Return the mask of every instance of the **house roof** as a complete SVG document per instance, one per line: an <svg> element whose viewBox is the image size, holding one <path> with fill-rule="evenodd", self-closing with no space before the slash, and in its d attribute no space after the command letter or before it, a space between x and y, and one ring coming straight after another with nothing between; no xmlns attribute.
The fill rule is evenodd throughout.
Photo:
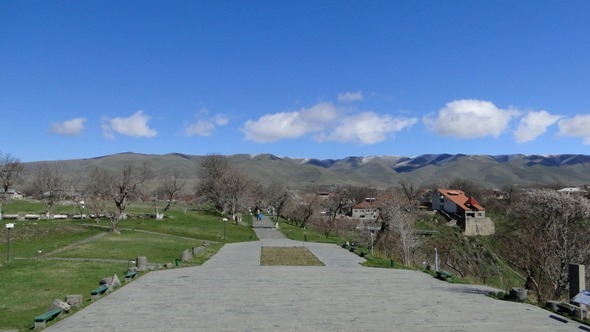
<svg viewBox="0 0 590 332"><path fill-rule="evenodd" d="M373 200L371 200L369 201L366 200L354 206L352 209L361 209L376 208L377 206L376 202Z"/></svg>
<svg viewBox="0 0 590 332"><path fill-rule="evenodd" d="M587 191L581 188L575 187L571 188L564 188L557 190L558 192L575 193L586 193Z"/></svg>
<svg viewBox="0 0 590 332"><path fill-rule="evenodd" d="M472 197L466 196L464 192L460 190L452 189L437 189L437 193L441 194L461 208L466 211L485 211L485 210L476 199Z"/></svg>

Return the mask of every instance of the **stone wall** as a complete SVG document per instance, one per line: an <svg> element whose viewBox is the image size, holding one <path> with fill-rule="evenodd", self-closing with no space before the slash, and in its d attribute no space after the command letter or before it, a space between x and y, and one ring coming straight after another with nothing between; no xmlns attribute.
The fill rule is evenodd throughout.
<svg viewBox="0 0 590 332"><path fill-rule="evenodd" d="M466 218L464 228L464 234L467 236L474 236L479 235L483 236L492 235L495 233L495 227L493 221L488 216L484 218Z"/></svg>

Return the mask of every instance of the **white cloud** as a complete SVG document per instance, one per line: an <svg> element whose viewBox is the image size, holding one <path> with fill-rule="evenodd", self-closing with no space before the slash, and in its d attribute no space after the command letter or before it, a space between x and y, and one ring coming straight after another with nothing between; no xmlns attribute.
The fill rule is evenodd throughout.
<svg viewBox="0 0 590 332"><path fill-rule="evenodd" d="M506 129L511 119L520 113L513 109L504 110L498 108L491 102L471 99L473 100L457 100L449 103L439 111L436 119L427 116L423 119L426 126L440 135L445 136L450 136L462 138L479 138L488 136L497 137Z"/></svg>
<svg viewBox="0 0 590 332"><path fill-rule="evenodd" d="M86 121L86 118L76 118L68 120L62 122L58 122L52 123L50 130L54 134L70 136L76 136L81 134L84 129L84 125Z"/></svg>
<svg viewBox="0 0 590 332"><path fill-rule="evenodd" d="M352 142L362 144L374 144L382 141L393 134L415 124L419 120L415 118L396 118L389 115L382 115L372 112L355 113L353 109L344 109L335 107L332 103L324 102L299 111L278 113L265 115L254 121L247 121L242 129L246 139L260 143L267 143L287 139L299 138L312 133L317 141Z"/></svg>
<svg viewBox="0 0 590 332"><path fill-rule="evenodd" d="M205 109L201 109L197 114L195 123L185 126L185 134L188 136L211 136L217 127L226 125L229 123L229 119L225 116L221 114L218 114L212 117L207 116L209 112Z"/></svg>
<svg viewBox="0 0 590 332"><path fill-rule="evenodd" d="M535 140L538 137L546 132L548 127L556 123L562 116L557 115L553 115L543 110L541 111L536 111L530 112L521 118L519 125L514 134L517 143L523 143Z"/></svg>
<svg viewBox="0 0 590 332"><path fill-rule="evenodd" d="M153 137L157 136L157 131L149 127L148 124L150 117L144 114L143 111L138 111L129 117L125 118L119 118L119 117L110 119L105 117L102 120L103 135L107 138L112 139L114 138L113 132L123 135L135 137Z"/></svg>
<svg viewBox="0 0 590 332"><path fill-rule="evenodd" d="M340 124L333 129L328 135L320 135L317 140L322 141L352 142L369 145L384 141L389 135L402 130L415 124L418 120L415 118L395 118L389 115L385 115L381 116L372 112L364 112L343 118Z"/></svg>
<svg viewBox="0 0 590 332"><path fill-rule="evenodd" d="M586 115L577 115L572 118L563 119L558 122L559 135L571 137L582 137L584 144L590 145L590 114Z"/></svg>
<svg viewBox="0 0 590 332"><path fill-rule="evenodd" d="M246 140L262 143L267 143L289 138L299 138L309 133L318 132L331 125L337 119L338 111L332 103L326 102L314 105L313 107L293 112L284 112L264 115L257 120L247 120L242 130L245 135Z"/></svg>
<svg viewBox="0 0 590 332"><path fill-rule="evenodd" d="M338 101L341 102L351 102L363 100L364 98L362 91L359 91L355 92L350 92L342 93L338 95Z"/></svg>

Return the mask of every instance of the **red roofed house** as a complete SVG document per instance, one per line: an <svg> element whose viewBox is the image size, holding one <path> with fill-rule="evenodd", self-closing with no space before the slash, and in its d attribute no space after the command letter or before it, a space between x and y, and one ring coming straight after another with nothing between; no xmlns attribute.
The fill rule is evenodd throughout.
<svg viewBox="0 0 590 332"><path fill-rule="evenodd" d="M376 220L378 215L376 200L375 198L366 198L366 200L352 207L352 219L363 219Z"/></svg>
<svg viewBox="0 0 590 332"><path fill-rule="evenodd" d="M459 226L463 229L464 234L469 236L474 235L490 235L495 233L495 228L491 219L485 216L485 210L475 198L466 196L464 192L460 190L450 189L437 189L432 197L432 209L447 217L450 220L455 220Z"/></svg>

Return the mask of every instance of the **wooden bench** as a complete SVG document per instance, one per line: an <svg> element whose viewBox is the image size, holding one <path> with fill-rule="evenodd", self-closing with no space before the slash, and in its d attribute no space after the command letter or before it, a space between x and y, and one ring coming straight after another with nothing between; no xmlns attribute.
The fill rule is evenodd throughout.
<svg viewBox="0 0 590 332"><path fill-rule="evenodd" d="M60 315L63 311L63 309L59 308L57 308L46 312L41 315L40 315L35 318L35 322L34 329L42 329L46 327L46 323L54 319Z"/></svg>
<svg viewBox="0 0 590 332"><path fill-rule="evenodd" d="M125 275L125 282L129 282L130 281L136 277L138 273L138 271L128 271Z"/></svg>
<svg viewBox="0 0 590 332"><path fill-rule="evenodd" d="M104 284L99 287L91 291L91 300L95 300L99 298L102 294L108 293L109 289L110 289L109 285L105 284Z"/></svg>
<svg viewBox="0 0 590 332"><path fill-rule="evenodd" d="M447 280L451 278L453 276L450 273L445 271L439 270L440 271L436 271L436 277L439 279L443 280Z"/></svg>

